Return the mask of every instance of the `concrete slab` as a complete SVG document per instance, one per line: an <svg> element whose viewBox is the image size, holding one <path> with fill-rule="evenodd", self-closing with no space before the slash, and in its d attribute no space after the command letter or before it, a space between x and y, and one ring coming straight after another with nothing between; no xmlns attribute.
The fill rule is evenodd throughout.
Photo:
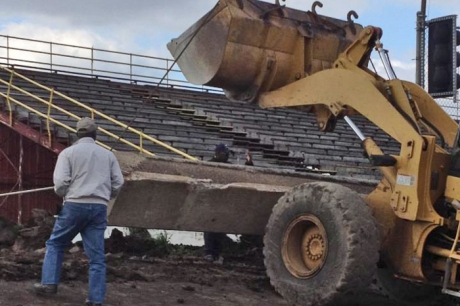
<svg viewBox="0 0 460 306"><path fill-rule="evenodd" d="M215 184L208 180L193 179L193 178L155 173L133 172L110 209L109 218L109 225L174 230L221 232L239 234L262 234L273 207L277 201L291 187L248 183Z"/></svg>
<svg viewBox="0 0 460 306"><path fill-rule="evenodd" d="M376 185L375 181L356 180L344 177L333 177L316 174L303 174L290 171L279 171L254 167L204 162L192 162L179 159L155 158L146 158L136 153L118 152L116 154L126 179L126 182L119 195L109 207L109 225L119 226L138 227L153 229L220 232L238 234L263 234L267 222L273 207L282 195L296 185L320 180L338 182L363 194L369 193Z"/></svg>

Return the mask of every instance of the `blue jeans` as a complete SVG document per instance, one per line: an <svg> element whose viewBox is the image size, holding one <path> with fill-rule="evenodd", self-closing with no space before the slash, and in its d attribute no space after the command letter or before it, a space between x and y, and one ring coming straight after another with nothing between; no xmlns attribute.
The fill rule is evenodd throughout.
<svg viewBox="0 0 460 306"><path fill-rule="evenodd" d="M222 233L206 232L204 232L204 251L205 255L211 255L216 258L220 255L222 247L222 241L226 238L226 234Z"/></svg>
<svg viewBox="0 0 460 306"><path fill-rule="evenodd" d="M59 284L60 278L64 251L71 243L74 237L80 232L82 239L85 252L89 259L89 294L88 301L95 303L102 303L104 299L106 290L106 270L104 246L104 235L107 224L107 205L99 204L66 202L55 223L53 231L49 239L46 243L46 252L42 270L42 284Z"/></svg>

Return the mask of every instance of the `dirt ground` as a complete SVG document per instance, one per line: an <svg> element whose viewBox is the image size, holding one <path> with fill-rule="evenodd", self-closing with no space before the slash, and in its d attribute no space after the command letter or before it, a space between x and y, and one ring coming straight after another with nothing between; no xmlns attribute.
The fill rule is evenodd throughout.
<svg viewBox="0 0 460 306"><path fill-rule="evenodd" d="M256 305L279 306L288 304L271 286L264 267L261 237L244 236L239 243L227 238L223 245L223 262L210 263L204 260L202 247L187 246L170 244L166 234L151 238L146 231L131 229L129 237L118 230L114 229L106 242L107 280L107 296L104 306L147 306L166 305L217 306L249 306ZM40 281L41 269L45 250L44 246L54 223L54 219L42 211L36 213L34 220L29 224L19 227L0 218L0 306L60 306L83 305L87 296L88 262L80 242L73 245L66 251L58 294L50 297L36 296L31 289L33 284ZM354 303L350 304L345 299L340 302L347 306L358 305L394 306L398 304L380 294L375 296L373 293L359 298L353 297ZM456 303L446 303L436 296L428 296L428 300L420 300L410 305L460 305Z"/></svg>
<svg viewBox="0 0 460 306"><path fill-rule="evenodd" d="M253 244L226 242L223 254L224 258L223 263L210 263L203 260L201 247L179 246L169 244L166 236L153 239L139 235L124 237L121 232L114 230L110 238L106 240L107 264L107 295L105 305L117 306L122 305L193 305L197 306L234 305L288 305L271 287L263 265L261 249ZM73 245L66 253L62 276L58 294L50 297L37 297L31 290L33 283L39 281L44 253L44 243L49 234L52 224L51 220L41 218L29 227L9 231L0 225L0 263L0 305L17 306L58 306L83 305L87 294L87 278L88 262L80 244ZM14 238L10 232L20 233Z"/></svg>
<svg viewBox="0 0 460 306"><path fill-rule="evenodd" d="M202 262L199 258L182 259L178 258L160 260L156 259L149 262L136 261L122 258L110 262L108 273L108 291L105 305L137 305L141 306L154 305L175 305L179 304L200 306L223 305L287 305L271 288L263 271L260 267L248 266L241 264L224 264L219 266ZM78 261L67 260L64 280L59 288L59 292L56 296L48 297L37 297L29 290L33 283L39 279L39 263L14 263L3 261L1 265L2 280L0 282L0 305L26 306L31 305L54 306L82 305L87 293L87 284L83 277L87 266ZM79 267L69 268L78 262ZM16 270L18 275L14 275ZM74 274L77 270L79 274Z"/></svg>

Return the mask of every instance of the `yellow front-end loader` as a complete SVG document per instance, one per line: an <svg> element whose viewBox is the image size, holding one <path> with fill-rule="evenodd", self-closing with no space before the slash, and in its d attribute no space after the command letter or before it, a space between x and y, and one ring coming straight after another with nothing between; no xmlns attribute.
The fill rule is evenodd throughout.
<svg viewBox="0 0 460 306"><path fill-rule="evenodd" d="M363 199L359 194L337 183L311 182L293 187L281 196L271 212L264 236L264 251L266 268L272 284L290 303L300 305L353 305L366 304L366 290L376 291L396 304L411 305L449 305L451 296L460 297L460 240L460 165L458 157L458 125L419 85L397 79L381 42L382 30L374 26L363 27L353 21L358 15L351 10L346 21L319 15L316 10L321 3L315 2L309 12L290 9L282 5L253 0L220 0L212 10L177 39L172 40L168 46L187 79L192 83L221 87L230 99L243 100L256 103L263 108L295 107L316 114L319 129L326 132L333 131L337 120L345 120L361 140L364 151L372 165L379 167L383 176L378 186ZM400 155L385 154L371 138L363 134L353 122L355 116L364 116L400 144ZM378 52L388 75L385 79L371 69L371 52Z"/></svg>

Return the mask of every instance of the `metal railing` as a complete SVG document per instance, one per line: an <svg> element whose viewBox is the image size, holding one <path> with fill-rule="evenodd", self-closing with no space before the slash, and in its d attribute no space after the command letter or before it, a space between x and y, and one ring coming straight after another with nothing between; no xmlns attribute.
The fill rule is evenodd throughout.
<svg viewBox="0 0 460 306"><path fill-rule="evenodd" d="M0 96L5 98L10 116L10 125L13 125L13 110L12 103L16 104L46 120L46 130L48 135L48 139L50 144L52 135L50 125L51 122L71 132L76 133L75 129L51 117L51 109L60 112L79 121L81 117L61 107L54 104L53 101L56 96L65 100L77 106L83 110L89 112L89 116L94 120L96 115L103 119L108 121L115 125L124 129L125 131L133 133L139 137L139 146L103 128L97 127L100 132L125 144L149 156L156 155L144 148L144 141L147 140L161 146L190 160L197 160L197 159L158 140L142 132L112 118L97 110L88 106L53 89L32 80L8 68L0 66L0 69L7 71L10 75L9 81L0 79L0 83L6 85L7 89L6 93L0 92ZM28 82L49 93L49 101L46 100L13 84L15 77L18 77ZM12 89L43 104L47 107L47 112L45 113L12 97ZM101 142L97 141L98 144L110 150L113 149Z"/></svg>
<svg viewBox="0 0 460 306"><path fill-rule="evenodd" d="M109 50L36 40L4 35L0 35L0 63L9 66L23 67L49 71L55 71L97 77L102 77L139 84L156 84L164 78L164 82L160 86L178 88L207 92L222 93L220 89L204 86L193 85L187 82L179 68L172 68L175 60L164 58Z"/></svg>

